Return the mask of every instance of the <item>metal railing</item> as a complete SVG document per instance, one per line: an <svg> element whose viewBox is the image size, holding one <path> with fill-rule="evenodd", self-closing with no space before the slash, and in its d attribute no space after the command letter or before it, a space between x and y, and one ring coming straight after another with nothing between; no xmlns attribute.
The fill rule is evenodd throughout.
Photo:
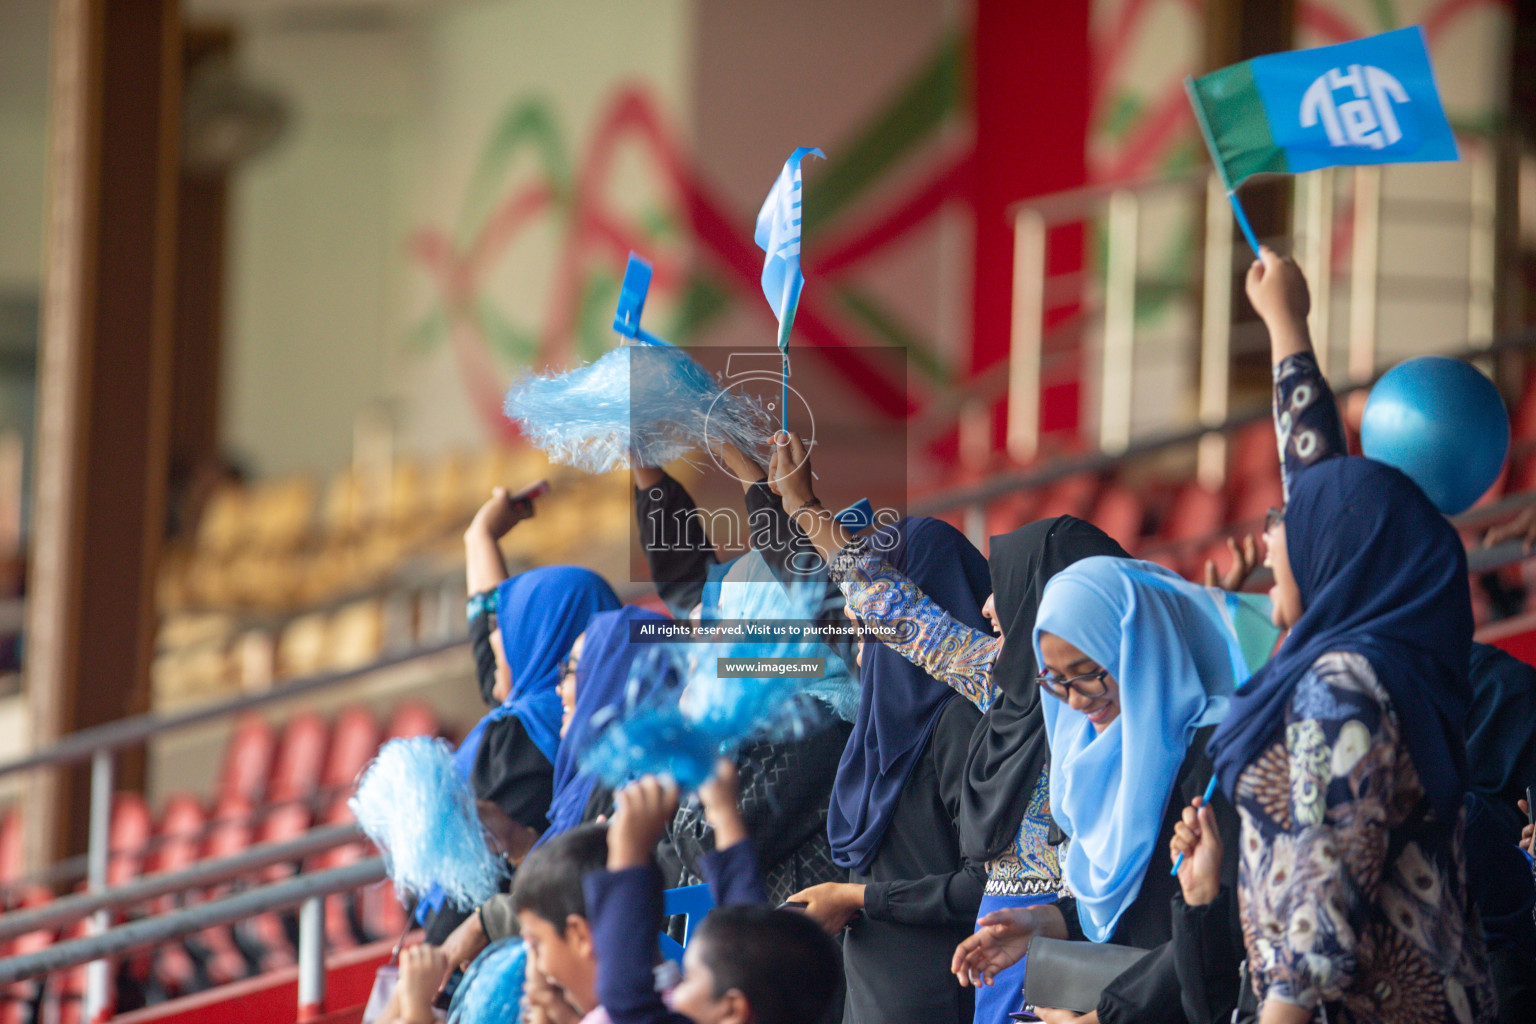
<svg viewBox="0 0 1536 1024"><path fill-rule="evenodd" d="M49 747L0 766L0 776L31 770L91 762L91 799L86 863L89 892L104 896L107 882L115 752L176 730L328 691L383 670L467 647L467 639L456 638L449 641L386 657L365 666L299 679L265 693L244 696L174 714L147 713L71 734ZM99 959L89 967L86 990L86 1019L94 1021L109 1003L111 982L108 962ZM96 911L97 934L105 931L109 924L106 910Z"/></svg>
<svg viewBox="0 0 1536 1024"><path fill-rule="evenodd" d="M258 845L224 858L196 863L182 870L152 874L112 888L75 894L53 900L41 906L0 915L0 943L34 932L65 927L102 910L119 909L163 896L218 885L274 865L296 862L308 857L364 840L363 832L354 824L319 827L291 840Z"/></svg>
<svg viewBox="0 0 1536 1024"><path fill-rule="evenodd" d="M934 516L961 511L966 533L979 548L985 541L985 512L987 504L1000 498L1043 487L1073 476L1102 474L1133 460L1192 445L1205 452L1208 440L1214 436L1222 439L1221 454L1225 459L1225 436L1244 426L1269 419L1273 413L1267 403L1229 415L1218 423L1173 431L1140 439L1117 451L1099 450L1083 456L1055 459L1039 465L991 473L984 480L943 489L910 502L909 514ZM1527 331L1490 343L1472 345L1443 354L1464 360L1479 359L1507 352L1536 352L1536 331ZM1379 373L1335 387L1335 395L1341 397L1370 388ZM1229 531L1223 530L1208 539L1219 539Z"/></svg>
<svg viewBox="0 0 1536 1024"><path fill-rule="evenodd" d="M1248 266L1248 255L1234 244L1233 211L1215 174L1197 173L1174 178L1090 186L1022 202L1013 209L1014 243L1013 311L1008 366L1006 438L1008 455L1021 465L1034 461L1041 449L1041 393L1048 380L1049 346L1059 320L1083 332L1079 353L1098 362L1094 373L1082 368L1083 394L1096 396L1098 420L1083 431L1103 454L1116 455L1134 447L1132 409L1139 363L1152 340L1138 323L1148 304L1138 286L1155 279L1165 300L1175 297L1196 325L1189 340L1199 343L1193 400L1169 406L1195 410L1194 422L1210 433L1198 452L1198 474L1209 488L1222 484L1225 444L1216 429L1229 419L1232 389L1234 286ZM1322 170L1291 178L1294 252L1312 284L1313 309L1309 319L1321 365L1327 371L1339 318L1347 372L1355 379L1369 378L1378 368L1378 327L1383 300L1408 287L1417 299L1434 292L1451 304L1473 343L1491 342L1496 329L1498 168L1493 140L1466 133L1461 138L1466 184L1444 200L1392 195L1380 167ZM1465 238L1466 266L1449 275L1405 277L1382 274L1383 228L1398 225L1450 225ZM1172 277L1148 274L1141 265L1157 228L1171 221L1204 226L1204 243L1184 271L1174 256ZM1092 237L1083 247L1099 257L1069 271L1052 273L1049 258L1053 238L1064 229ZM1348 244L1347 274L1335 273L1335 240ZM1334 277L1346 280L1347 308L1340 305ZM1169 251L1188 255L1190 246L1181 242Z"/></svg>
<svg viewBox="0 0 1536 1024"><path fill-rule="evenodd" d="M349 865L304 875L169 913L128 923L82 938L61 942L35 952L0 960L0 986L86 964L109 964L109 958L266 913L301 907L299 924L298 979L298 1020L303 1021L318 1016L324 1001L324 899L331 895L347 892L382 881L387 875L383 859L375 857ZM107 1009L105 1001L85 1019L97 1021ZM123 905L138 901L124 898Z"/></svg>

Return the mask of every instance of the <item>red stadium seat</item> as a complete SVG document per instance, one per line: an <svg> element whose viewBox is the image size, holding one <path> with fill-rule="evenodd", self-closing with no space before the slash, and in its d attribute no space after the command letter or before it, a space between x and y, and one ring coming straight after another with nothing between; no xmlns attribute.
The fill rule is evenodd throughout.
<svg viewBox="0 0 1536 1024"><path fill-rule="evenodd" d="M45 990L42 978L13 983L0 989L0 1024L28 1024L39 1019L40 1002ZM0 943L0 958L39 952L51 946L57 937L53 929L26 934L6 943ZM15 909L33 908L50 902L54 895L42 886L33 885L25 888L15 903Z"/></svg>
<svg viewBox="0 0 1536 1024"><path fill-rule="evenodd" d="M203 859L220 859L245 850L250 846L253 833L251 805L236 795L222 800L215 810L203 851ZM199 958L211 983L215 985L225 984L246 977L250 972L248 961L227 927L207 929L187 941ZM228 884L215 887L201 897L211 899L228 894L234 887Z"/></svg>
<svg viewBox="0 0 1536 1024"><path fill-rule="evenodd" d="M114 795L109 842L108 886L117 886L142 875L153 826L148 806L141 794L129 792L120 792Z"/></svg>
<svg viewBox="0 0 1536 1024"><path fill-rule="evenodd" d="M1007 533L1032 520L1034 510L1038 505L1038 494L1032 491L1007 495L991 503L986 510L986 528L988 537L995 536Z"/></svg>
<svg viewBox="0 0 1536 1024"><path fill-rule="evenodd" d="M327 899L325 910L325 926L328 948L341 949L349 948L358 944L361 923L358 914L358 903L353 894L337 894ZM320 871L344 866L361 860L368 852L364 843L352 843L326 852L315 857L308 870ZM354 820L345 794L335 798L323 817L323 824L330 825L349 823Z"/></svg>
<svg viewBox="0 0 1536 1024"><path fill-rule="evenodd" d="M252 806L259 804L264 797L268 777L271 773L275 748L275 735L271 726L265 719L252 715L241 718L236 725L227 747L216 802L222 802L228 798L237 798Z"/></svg>
<svg viewBox="0 0 1536 1024"><path fill-rule="evenodd" d="M1086 516L1099 489L1099 479L1092 474L1082 473L1070 476L1056 482L1049 487L1041 498L1038 509L1032 514L1035 519L1053 518L1061 515Z"/></svg>
<svg viewBox="0 0 1536 1024"><path fill-rule="evenodd" d="M1212 535L1224 525L1227 500L1224 493L1207 489L1197 481L1191 480L1182 485L1175 493L1158 532L1159 539L1170 542L1190 540Z"/></svg>
<svg viewBox="0 0 1536 1024"><path fill-rule="evenodd" d="M354 706L344 710L338 717L334 726L329 753L321 780L321 785L327 799L339 791L350 791L359 773L377 751L380 744L380 731L373 714L364 707Z"/></svg>
<svg viewBox="0 0 1536 1024"><path fill-rule="evenodd" d="M1536 440L1536 365L1526 372L1521 394L1511 418L1511 437L1517 442L1521 441Z"/></svg>
<svg viewBox="0 0 1536 1024"><path fill-rule="evenodd" d="M146 862L146 873L162 873L183 870L196 862L203 842L207 820L199 801L191 794L175 794L168 800L157 834L158 845ZM150 971L153 981L168 995L178 995L194 990L197 982L197 969L194 959L183 944L173 943L156 948ZM153 902L152 912L158 914L170 912L182 902L176 895L167 895Z"/></svg>
<svg viewBox="0 0 1536 1024"><path fill-rule="evenodd" d="M385 739L406 738L417 736L434 736L440 734L440 727L435 714L430 707L420 701L405 701L397 707L391 719Z"/></svg>
<svg viewBox="0 0 1536 1024"><path fill-rule="evenodd" d="M328 740L328 730L325 722L316 714L302 713L290 720L284 730L267 788L267 802L274 804L297 800L307 800L313 797L319 787L325 764Z"/></svg>
<svg viewBox="0 0 1536 1024"><path fill-rule="evenodd" d="M1246 483L1264 477L1279 477L1279 457L1274 426L1267 418L1241 428L1232 436L1229 451L1230 478L1239 483Z"/></svg>
<svg viewBox="0 0 1536 1024"><path fill-rule="evenodd" d="M1240 488L1233 504L1230 522L1235 531L1239 529L1246 531L1260 529L1268 509L1281 507L1284 503L1283 486L1277 472L1274 476L1260 477L1248 482Z"/></svg>
<svg viewBox="0 0 1536 1024"><path fill-rule="evenodd" d="M21 879L24 870L25 858L25 846L21 807L13 805L6 809L0 820L0 884L9 884Z"/></svg>
<svg viewBox="0 0 1536 1024"><path fill-rule="evenodd" d="M1128 550L1134 550L1141 538L1145 511L1144 503L1136 491L1130 487L1116 483L1106 487L1099 496L1089 520Z"/></svg>

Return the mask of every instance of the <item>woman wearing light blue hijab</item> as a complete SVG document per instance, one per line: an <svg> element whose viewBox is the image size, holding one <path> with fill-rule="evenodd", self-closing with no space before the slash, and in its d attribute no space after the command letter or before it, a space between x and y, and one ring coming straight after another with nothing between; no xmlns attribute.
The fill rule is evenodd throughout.
<svg viewBox="0 0 1536 1024"><path fill-rule="evenodd" d="M1204 750L1205 739L1224 715L1232 693L1267 656L1277 635L1259 601L1191 583L1152 563L1093 556L1074 563L1053 577L1044 590L1034 629L1034 643L1046 696L1043 708L1051 748L1050 807L1069 844L1061 859L1063 878L1073 895L1053 905L1004 911L982 919L983 928L956 953L956 962L977 974L987 975L1017 960L1033 934L1160 950L1124 973L1103 991L1097 1012L1099 1022L1184 1020L1169 942L1172 932L1171 900L1179 888L1157 855L1166 849L1184 807L1204 790L1213 771ZM1229 804L1212 802L1223 837L1235 843L1238 821ZM1045 1019L1056 1021L1058 1011L1042 1009Z"/></svg>

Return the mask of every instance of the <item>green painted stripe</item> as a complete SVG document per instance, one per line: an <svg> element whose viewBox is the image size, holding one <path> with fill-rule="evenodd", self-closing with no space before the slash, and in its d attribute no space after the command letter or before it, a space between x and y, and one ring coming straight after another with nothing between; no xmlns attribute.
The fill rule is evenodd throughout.
<svg viewBox="0 0 1536 1024"><path fill-rule="evenodd" d="M965 37L958 33L947 36L933 57L840 152L835 152L824 169L818 171L811 187L806 188L803 212L803 234L808 237L833 220L839 211L870 188L872 183L935 132L953 115L968 105Z"/></svg>
<svg viewBox="0 0 1536 1024"><path fill-rule="evenodd" d="M531 146L542 159L542 169L559 194L566 196L570 191L573 175L558 126L547 104L540 99L522 101L507 111L493 131L478 162L466 192L459 222L459 242L465 246L483 226L496 206L505 196L505 178L514 160L525 147Z"/></svg>
<svg viewBox="0 0 1536 1024"><path fill-rule="evenodd" d="M1373 0L1372 5L1379 24L1378 31L1383 32L1394 30L1398 27L1396 13L1393 8L1392 0Z"/></svg>
<svg viewBox="0 0 1536 1024"><path fill-rule="evenodd" d="M1196 117L1227 190L1232 191L1252 174L1268 172L1290 173L1283 150L1275 144L1267 115L1248 62L1243 62L1199 78L1185 80Z"/></svg>
<svg viewBox="0 0 1536 1024"><path fill-rule="evenodd" d="M670 332L662 335L680 346L687 344L732 303L732 295L707 274L695 273L688 279L677 307Z"/></svg>

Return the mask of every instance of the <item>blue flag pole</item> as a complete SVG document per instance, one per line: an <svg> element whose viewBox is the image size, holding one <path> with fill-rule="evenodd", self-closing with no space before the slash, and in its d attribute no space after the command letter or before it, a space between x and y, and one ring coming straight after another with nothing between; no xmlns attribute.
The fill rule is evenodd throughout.
<svg viewBox="0 0 1536 1024"><path fill-rule="evenodd" d="M1236 220L1251 248L1256 258L1260 258L1260 244L1249 222L1245 212L1237 196L1236 191L1232 190L1227 193L1230 202L1234 212Z"/></svg>

